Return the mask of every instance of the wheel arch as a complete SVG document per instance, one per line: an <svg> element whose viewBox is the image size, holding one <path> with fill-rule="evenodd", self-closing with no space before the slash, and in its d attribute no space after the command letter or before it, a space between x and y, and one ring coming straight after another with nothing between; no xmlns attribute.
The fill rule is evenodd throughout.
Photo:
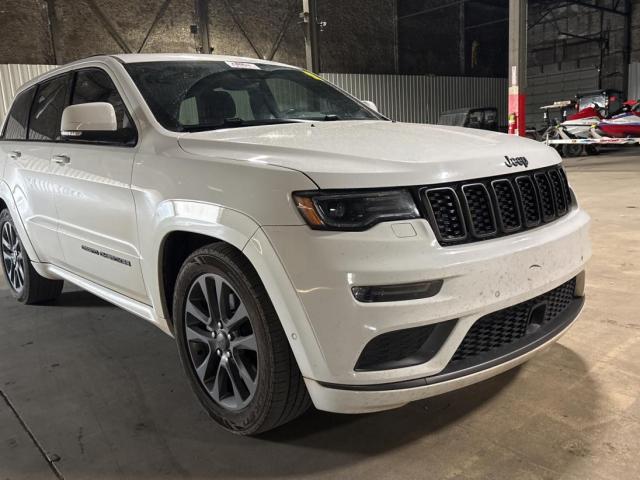
<svg viewBox="0 0 640 480"><path fill-rule="evenodd" d="M320 361L322 355L315 335L304 310L280 260L257 223L252 219L240 212L213 206L209 210L200 203L194 211L198 215L171 215L159 220L159 213L156 214L156 233L152 236L158 239L155 249L156 261L148 278L157 283L157 288L152 288L153 303L158 314L162 314L166 322L168 332L173 334L172 306L175 284L180 268L188 256L199 248L210 243L223 242L237 249L257 273L273 304L303 376L313 378L326 362ZM165 211L177 212L185 210L174 206L170 209L164 208ZM217 216L206 214L217 211Z"/></svg>
<svg viewBox="0 0 640 480"><path fill-rule="evenodd" d="M151 284L152 295L156 297L154 303L158 312L166 320L169 331L173 332L172 308L174 288L179 271L187 257L196 250L208 244L222 242L230 245L241 252L248 241L259 227L257 223L249 217L237 211L206 203L177 200L170 200L162 203L156 212L153 238L157 239L153 252L156 259L153 272L148 272L148 278L157 284L155 289Z"/></svg>
<svg viewBox="0 0 640 480"><path fill-rule="evenodd" d="M174 332L173 312L173 297L178 275L181 268L185 261L193 252L206 245L223 241L221 239L210 236L185 230L175 230L168 233L162 240L158 257L158 285L161 302L161 308L171 331Z"/></svg>

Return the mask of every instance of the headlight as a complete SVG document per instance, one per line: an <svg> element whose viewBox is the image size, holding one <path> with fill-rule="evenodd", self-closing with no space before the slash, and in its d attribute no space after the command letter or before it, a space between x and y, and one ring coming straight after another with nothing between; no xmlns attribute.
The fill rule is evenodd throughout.
<svg viewBox="0 0 640 480"><path fill-rule="evenodd" d="M305 220L312 229L333 230L365 230L378 223L387 221L418 218L420 215L410 192L406 190L382 190L380 191L329 192L294 192L293 197L297 207Z"/></svg>

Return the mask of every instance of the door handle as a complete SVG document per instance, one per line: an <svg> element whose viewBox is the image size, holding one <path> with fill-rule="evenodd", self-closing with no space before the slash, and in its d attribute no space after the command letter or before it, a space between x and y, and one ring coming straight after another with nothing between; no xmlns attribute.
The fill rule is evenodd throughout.
<svg viewBox="0 0 640 480"><path fill-rule="evenodd" d="M54 155L51 160L59 165L65 165L70 163L70 157L66 155Z"/></svg>
<svg viewBox="0 0 640 480"><path fill-rule="evenodd" d="M13 160L16 160L20 158L21 156L21 152L19 151L12 151L8 153L8 157Z"/></svg>

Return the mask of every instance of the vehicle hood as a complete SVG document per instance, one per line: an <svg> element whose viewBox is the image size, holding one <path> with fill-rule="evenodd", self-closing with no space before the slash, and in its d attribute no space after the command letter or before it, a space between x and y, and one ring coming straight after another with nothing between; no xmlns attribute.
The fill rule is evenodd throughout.
<svg viewBox="0 0 640 480"><path fill-rule="evenodd" d="M178 141L183 150L198 155L269 164L303 172L322 189L423 185L514 173L559 163L561 158L554 150L536 141L494 132L455 127L380 121L333 121L334 122L298 123L229 129L182 134ZM529 165L506 166L506 157L525 157Z"/></svg>

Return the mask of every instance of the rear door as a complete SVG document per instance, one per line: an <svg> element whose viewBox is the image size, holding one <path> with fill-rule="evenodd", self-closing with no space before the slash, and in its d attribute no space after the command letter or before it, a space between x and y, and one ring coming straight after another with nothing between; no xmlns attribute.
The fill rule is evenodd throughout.
<svg viewBox="0 0 640 480"><path fill-rule="evenodd" d="M61 259L61 250L57 233L57 217L54 200L55 183L52 178L52 169L50 160L54 142L60 139L60 118L68 97L70 76L66 73L47 80L21 93L14 102L7 121L0 148L5 159L4 178L11 191L21 218L39 259L44 262L58 263Z"/></svg>
<svg viewBox="0 0 640 480"><path fill-rule="evenodd" d="M78 104L94 102L107 102L114 106L119 129L115 132L84 132L80 137L69 137L62 143L56 145L52 152L53 168L57 185L55 199L59 224L59 237L64 256L64 267L81 276L117 292L143 302L148 302L148 296L142 279L134 199L130 188L134 157L137 149L137 131L123 98L110 74L101 68L89 68L75 71L70 104Z"/></svg>

